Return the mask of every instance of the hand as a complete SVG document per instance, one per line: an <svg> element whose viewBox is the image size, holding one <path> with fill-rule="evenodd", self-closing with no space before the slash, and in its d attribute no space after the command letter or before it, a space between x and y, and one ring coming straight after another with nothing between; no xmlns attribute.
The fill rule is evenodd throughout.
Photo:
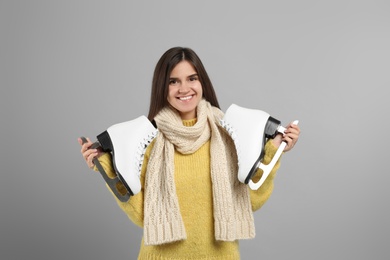
<svg viewBox="0 0 390 260"><path fill-rule="evenodd" d="M282 141L285 141L287 144L284 150L284 152L290 151L295 145L299 138L300 130L299 126L297 125L292 124L292 121L286 128L285 135L279 134L272 140L274 145L277 147L279 147Z"/></svg>
<svg viewBox="0 0 390 260"><path fill-rule="evenodd" d="M92 169L95 166L93 162L93 159L101 155L103 153L98 149L89 149L90 147L93 143L91 142L89 138L85 138L88 140L83 145L82 140L81 138L78 138L78 141L81 146L81 153L88 166L88 167Z"/></svg>

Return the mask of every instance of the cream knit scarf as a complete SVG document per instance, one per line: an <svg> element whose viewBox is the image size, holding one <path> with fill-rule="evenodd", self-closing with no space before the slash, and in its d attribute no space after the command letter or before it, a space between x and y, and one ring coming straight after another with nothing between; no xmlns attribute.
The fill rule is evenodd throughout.
<svg viewBox="0 0 390 260"><path fill-rule="evenodd" d="M175 149L183 154L190 154L195 152L206 142L211 138L210 148L211 160L211 175L213 191L214 227L216 240L227 241L232 241L239 239L253 238L255 234L254 222L249 193L247 186L239 182L237 176L237 159L233 141L231 139L220 125L220 119L224 116L221 110L211 106L206 100L201 100L197 108L197 123L191 127L184 126L178 112L168 107L164 108L155 118L159 131L148 163L145 182L144 213L144 241L146 245L157 245L186 239L186 233L178 202L174 178L174 153Z"/></svg>

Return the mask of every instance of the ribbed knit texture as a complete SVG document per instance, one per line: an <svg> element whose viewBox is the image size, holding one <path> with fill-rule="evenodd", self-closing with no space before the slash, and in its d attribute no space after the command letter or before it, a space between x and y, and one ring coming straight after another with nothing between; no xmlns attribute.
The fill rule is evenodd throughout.
<svg viewBox="0 0 390 260"><path fill-rule="evenodd" d="M253 215L251 208L249 192L246 185L240 183L237 178L237 161L234 144L220 125L219 120L223 117L223 113L218 109L212 106L206 101L202 99L197 108L198 121L194 126L190 127L183 126L182 121L178 112L168 107L164 108L155 118L159 131L149 160L145 182L144 229L144 241L146 245L156 245L186 239L186 232L180 211L174 178L175 171L174 166L174 156L175 150L183 154L191 154L195 152L203 145L210 140L210 154L211 160L210 164L213 195L215 239L222 241L233 241L239 239L253 238L255 234Z"/></svg>

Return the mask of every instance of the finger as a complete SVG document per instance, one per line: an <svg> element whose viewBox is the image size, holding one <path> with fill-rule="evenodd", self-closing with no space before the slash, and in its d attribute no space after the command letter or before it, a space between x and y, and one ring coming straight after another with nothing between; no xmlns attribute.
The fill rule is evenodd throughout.
<svg viewBox="0 0 390 260"><path fill-rule="evenodd" d="M297 132L298 136L300 133L300 127L297 125L293 125L292 128L293 129Z"/></svg>
<svg viewBox="0 0 390 260"><path fill-rule="evenodd" d="M272 139L272 143L275 144L273 145L277 147L281 144L282 140L282 134L278 134L275 136L276 137Z"/></svg>
<svg viewBox="0 0 390 260"><path fill-rule="evenodd" d="M295 144L297 141L299 137L299 134L297 133L291 132L285 135L291 139L293 144Z"/></svg>
<svg viewBox="0 0 390 260"><path fill-rule="evenodd" d="M82 150L84 152L88 151L90 146L91 146L91 143L88 142L84 144L83 143Z"/></svg>
<svg viewBox="0 0 390 260"><path fill-rule="evenodd" d="M285 152L289 151L292 147L292 144L291 139L287 139L283 141L287 144L286 145L284 151Z"/></svg>
<svg viewBox="0 0 390 260"><path fill-rule="evenodd" d="M80 152L84 155L84 153L88 150L86 146L86 143L82 144Z"/></svg>
<svg viewBox="0 0 390 260"><path fill-rule="evenodd" d="M300 134L300 129L294 126L287 128L287 131L286 129L285 134L293 134L297 136Z"/></svg>
<svg viewBox="0 0 390 260"><path fill-rule="evenodd" d="M82 144L87 143L90 141L89 138L82 137L78 137L78 139L77 139L80 145L84 145Z"/></svg>
<svg viewBox="0 0 390 260"><path fill-rule="evenodd" d="M83 154L83 158L84 157L87 162L88 160L88 159L91 155L92 154L97 154L97 150L95 149L90 149L86 150Z"/></svg>
<svg viewBox="0 0 390 260"><path fill-rule="evenodd" d="M291 134L285 134L283 137L283 141L287 143L287 144L291 143L292 139L290 135Z"/></svg>
<svg viewBox="0 0 390 260"><path fill-rule="evenodd" d="M95 164L94 164L93 160L95 159L98 154L97 152L93 152L88 156L87 163L89 168L93 168Z"/></svg>
<svg viewBox="0 0 390 260"><path fill-rule="evenodd" d="M288 134L287 132L285 136L287 136L292 139L294 140L298 139L299 135L299 133L293 132L289 132Z"/></svg>
<svg viewBox="0 0 390 260"><path fill-rule="evenodd" d="M287 128L290 129L295 129L299 131L300 129L299 125L298 125L291 123L290 123Z"/></svg>
<svg viewBox="0 0 390 260"><path fill-rule="evenodd" d="M87 151L92 144L92 143L89 139L88 137L87 139L87 143L86 141L83 145L82 143L81 152L82 153L83 153Z"/></svg>
<svg viewBox="0 0 390 260"><path fill-rule="evenodd" d="M283 140L284 141L287 143L285 151L291 150L295 145L297 141L297 137L295 135L289 134L287 136L286 134Z"/></svg>

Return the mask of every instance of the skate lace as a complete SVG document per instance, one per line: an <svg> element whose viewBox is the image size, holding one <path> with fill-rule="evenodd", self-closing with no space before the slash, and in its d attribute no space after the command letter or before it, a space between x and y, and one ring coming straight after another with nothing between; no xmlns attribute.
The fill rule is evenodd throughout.
<svg viewBox="0 0 390 260"><path fill-rule="evenodd" d="M144 137L138 146L136 154L136 158L135 165L137 172L138 177L140 178L142 166L144 160L144 156L147 148L151 143L157 135L158 131L156 128L155 130L151 131L153 132L146 134L148 135Z"/></svg>
<svg viewBox="0 0 390 260"><path fill-rule="evenodd" d="M225 120L221 119L220 122L221 125L226 131L232 139L234 143L236 149L238 161L238 165L240 165L241 151L240 145L238 140L237 135L233 126L226 122Z"/></svg>

